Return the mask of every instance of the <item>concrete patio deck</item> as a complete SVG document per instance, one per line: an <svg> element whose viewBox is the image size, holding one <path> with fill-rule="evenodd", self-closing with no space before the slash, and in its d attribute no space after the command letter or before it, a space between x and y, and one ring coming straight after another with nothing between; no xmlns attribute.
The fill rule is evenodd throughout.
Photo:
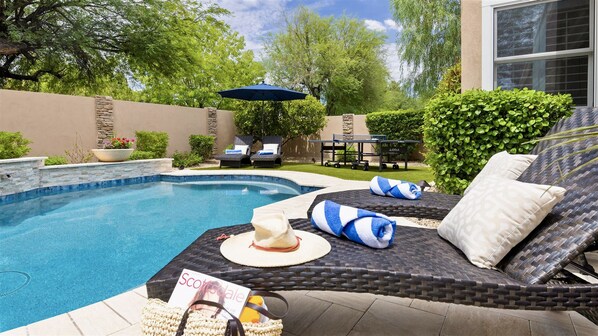
<svg viewBox="0 0 598 336"><path fill-rule="evenodd" d="M503 310L440 303L378 295L335 292L309 291L279 292L289 300L290 310L284 321L284 335L292 336L307 335L524 335L534 336L545 335L598 335L598 327L576 312L546 312ZM75 335L141 335L140 325L141 311L147 299L145 285L131 291L73 311L0 334L0 336ZM236 170L225 169L210 171L179 171L172 174L254 174L277 176L290 179L300 184L327 187L327 189L299 196L260 208L264 210L283 209L289 218L305 217L305 213L317 193L351 189L366 188L369 183L361 181L346 181L326 176L293 172L262 170ZM598 255L589 254L589 261L598 267ZM416 225L404 219L397 218L399 225ZM276 304L272 302L271 307L276 310Z"/></svg>

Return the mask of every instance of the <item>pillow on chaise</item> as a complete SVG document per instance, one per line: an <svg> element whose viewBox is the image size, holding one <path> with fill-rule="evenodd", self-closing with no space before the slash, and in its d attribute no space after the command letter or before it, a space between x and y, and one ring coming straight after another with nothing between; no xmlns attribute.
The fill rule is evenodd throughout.
<svg viewBox="0 0 598 336"><path fill-rule="evenodd" d="M496 176L488 176L474 186L445 217L438 228L438 234L460 249L474 265L484 268L492 268L497 265L510 250L534 230L551 211L556 204L563 199L566 191L562 187L527 183Z"/></svg>
<svg viewBox="0 0 598 336"><path fill-rule="evenodd" d="M488 161L483 168L473 180L464 192L464 195L468 193L474 186L487 176L495 175L513 180L517 179L529 166L535 159L538 155L509 154L506 150L493 155Z"/></svg>

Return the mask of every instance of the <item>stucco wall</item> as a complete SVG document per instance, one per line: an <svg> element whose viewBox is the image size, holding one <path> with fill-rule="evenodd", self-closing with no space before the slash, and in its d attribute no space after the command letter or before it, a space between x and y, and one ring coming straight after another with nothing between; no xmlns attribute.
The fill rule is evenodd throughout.
<svg viewBox="0 0 598 336"><path fill-rule="evenodd" d="M482 88L482 0L462 0L461 5L461 47L462 69L462 91L474 88Z"/></svg>
<svg viewBox="0 0 598 336"><path fill-rule="evenodd" d="M95 102L94 98L7 90L0 90L0 131L21 132L24 137L32 141L30 145L31 151L28 156L64 155L65 149L73 149L76 139L81 148L96 148Z"/></svg>
<svg viewBox="0 0 598 336"><path fill-rule="evenodd" d="M319 162L320 158L320 145L307 142L308 139L332 139L333 134L343 134L343 129L342 116L326 116L327 122L325 128L318 134L312 136L307 139L301 138L290 141L283 147L285 158L289 159L304 160L309 160L314 159Z"/></svg>
<svg viewBox="0 0 598 336"><path fill-rule="evenodd" d="M136 131L160 131L169 133L169 145L167 149L167 155L171 155L175 150L182 151L190 151L188 135L195 134L207 134L207 110L203 109L166 105L143 103L115 100L114 103L114 132L119 136L134 137Z"/></svg>
<svg viewBox="0 0 598 336"><path fill-rule="evenodd" d="M77 140L79 148L86 151L97 147L96 104L95 98L20 91L0 90L0 131L20 132L28 139L32 141L30 156L40 156L65 155L65 150L73 150ZM192 134L208 135L208 110L204 109L113 100L113 130L117 136L134 137L136 130L153 131L166 131L169 135L168 156L177 151L190 151L188 137ZM218 126L217 145L219 152L234 140L235 130L233 119L233 112L218 110L217 114Z"/></svg>
<svg viewBox="0 0 598 336"><path fill-rule="evenodd" d="M217 118L218 128L218 133L216 141L216 153L222 153L228 145L233 143L236 132L236 128L234 124L234 112L230 111L218 110Z"/></svg>

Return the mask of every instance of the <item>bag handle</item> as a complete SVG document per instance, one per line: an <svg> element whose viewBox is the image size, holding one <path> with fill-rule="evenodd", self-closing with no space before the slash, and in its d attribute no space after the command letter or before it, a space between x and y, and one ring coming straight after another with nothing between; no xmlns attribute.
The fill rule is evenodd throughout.
<svg viewBox="0 0 598 336"><path fill-rule="evenodd" d="M190 305L186 310L177 329L176 336L183 336L184 331L188 318L190 311L190 307L199 304L207 305L215 307L220 309L226 312L232 318L227 321L227 326L225 332L226 336L232 335L233 336L239 335L240 336L245 336L244 330L242 324L238 318L233 315L222 305L216 302L204 300L197 300Z"/></svg>
<svg viewBox="0 0 598 336"><path fill-rule="evenodd" d="M276 298L280 300L285 304L286 308L283 314L279 315L273 313L269 311L263 307L250 302L247 302L245 306L249 308L253 309L257 311L261 314L271 319L278 320L284 318L288 313L289 309L289 305L287 300L282 296L276 293L260 290L252 290L249 295L251 296L258 295L264 297L269 297Z"/></svg>

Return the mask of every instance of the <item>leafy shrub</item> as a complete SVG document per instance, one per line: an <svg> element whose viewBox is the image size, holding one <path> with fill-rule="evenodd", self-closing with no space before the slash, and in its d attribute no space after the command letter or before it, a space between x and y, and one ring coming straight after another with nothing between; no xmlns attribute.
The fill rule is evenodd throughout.
<svg viewBox="0 0 598 336"><path fill-rule="evenodd" d="M68 164L68 159L67 161L66 157L60 156L50 156L44 161L45 166L63 165Z"/></svg>
<svg viewBox="0 0 598 336"><path fill-rule="evenodd" d="M214 144L215 139L211 136L199 135L190 135L189 139L189 143L191 148L191 152L203 158L210 158Z"/></svg>
<svg viewBox="0 0 598 336"><path fill-rule="evenodd" d="M168 146L169 137L166 132L142 131L136 131L137 145L137 150L142 151L149 152L153 153L153 158L162 158L166 156L166 150Z"/></svg>
<svg viewBox="0 0 598 336"><path fill-rule="evenodd" d="M154 157L154 153L147 151L134 150L131 154L129 158L129 160L138 160L153 159Z"/></svg>
<svg viewBox="0 0 598 336"><path fill-rule="evenodd" d="M195 153L191 152L178 152L176 150L173 156L173 167L182 167L180 166L187 167L196 166L204 161L203 158Z"/></svg>
<svg viewBox="0 0 598 336"><path fill-rule="evenodd" d="M423 135L423 124L424 114L422 110L418 110L410 109L411 110L385 111L370 113L366 116L366 124L369 130L370 134L377 134L386 135L388 139L397 140L420 140ZM416 150L416 145L406 145L408 157Z"/></svg>
<svg viewBox="0 0 598 336"><path fill-rule="evenodd" d="M326 108L315 97L308 95L306 99L283 102L272 101L259 103L242 101L238 103L234 116L235 125L240 134L251 134L258 138L270 135L278 135L283 137L285 143L290 140L302 136L308 136L316 133L324 128L326 124Z"/></svg>
<svg viewBox="0 0 598 336"><path fill-rule="evenodd" d="M20 132L10 132L0 131L0 159L7 159L18 158L23 156L27 154L32 149L28 145L32 142L29 140L24 138Z"/></svg>
<svg viewBox="0 0 598 336"><path fill-rule="evenodd" d="M424 141L428 151L426 159L434 171L436 185L444 192L460 194L493 154L505 150L513 154L527 153L533 148L534 144L526 142L544 135L559 119L572 114L572 100L570 95L554 95L532 90L497 90L491 91L473 90L460 94L442 94L430 100L425 109Z"/></svg>
<svg viewBox="0 0 598 336"><path fill-rule="evenodd" d="M461 61L445 71L441 80L440 81L436 90L436 94L453 93L457 94L461 93L461 80L462 70Z"/></svg>

